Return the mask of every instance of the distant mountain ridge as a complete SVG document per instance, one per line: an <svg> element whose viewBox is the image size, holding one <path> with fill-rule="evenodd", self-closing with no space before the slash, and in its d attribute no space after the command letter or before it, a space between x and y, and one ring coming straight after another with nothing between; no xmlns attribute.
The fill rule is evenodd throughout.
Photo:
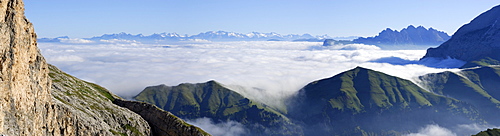
<svg viewBox="0 0 500 136"><path fill-rule="evenodd" d="M201 40L216 41L265 41L269 40L280 41L292 41L296 40L303 41L310 41L321 40L326 39L331 37L327 35L317 36L313 36L309 34L301 34L303 35L295 34L290 34L284 35L272 32L270 33L253 32L245 34L241 33L221 31L207 31L209 32L200 33L196 35L182 35L175 33L163 33L148 35L139 34L135 35L127 33L122 32L117 34L106 34L90 38L83 38L83 40L87 40L97 42L105 40L126 40L142 42L146 43L163 42L188 41L197 41ZM63 37L51 38L41 38L37 40L40 42L60 42L66 39L71 39L64 35Z"/></svg>
<svg viewBox="0 0 500 136"><path fill-rule="evenodd" d="M380 32L377 36L371 37L367 37L365 38L361 37L353 40L354 43L360 43L364 44L384 46L399 45L438 45L450 39L450 36L446 33L442 31L439 31L433 28L432 27L428 29L422 26L416 27L412 25L407 26L409 27L403 29L399 31L388 28Z"/></svg>

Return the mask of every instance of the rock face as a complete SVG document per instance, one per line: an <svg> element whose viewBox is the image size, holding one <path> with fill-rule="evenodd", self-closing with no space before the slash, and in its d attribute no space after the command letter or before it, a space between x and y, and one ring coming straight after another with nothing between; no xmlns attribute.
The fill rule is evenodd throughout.
<svg viewBox="0 0 500 136"><path fill-rule="evenodd" d="M380 32L378 36L372 37L363 38L361 37L352 41L355 43L359 43L373 45L430 45L438 45L444 42L450 38L450 36L444 32L431 28L427 29L422 26L415 27L411 25L406 28L401 30L402 31L393 30L389 28Z"/></svg>
<svg viewBox="0 0 500 136"><path fill-rule="evenodd" d="M107 90L97 85L80 80L61 71L54 66L49 65L50 72L49 75L52 80L52 86L51 93L55 102L54 109L48 109L48 116L53 118L49 121L47 135L120 135L149 136L151 132L148 122L138 115L126 108L121 107L112 103L112 101L119 99L119 97L111 93Z"/></svg>
<svg viewBox="0 0 500 136"><path fill-rule="evenodd" d="M149 122L153 129L153 135L162 136L167 136L165 135L174 136L209 136L210 134L194 126L188 124L171 113L160 109L153 105L145 103L133 101L126 101L119 99L115 99L114 103L120 106L125 107L140 115Z"/></svg>
<svg viewBox="0 0 500 136"><path fill-rule="evenodd" d="M47 135L45 136L60 135L68 136L85 135L120 135L147 136L152 135L151 131L156 132L156 126L163 124L171 124L171 122L178 122L178 118L169 118L165 120L155 121L156 125L152 130L147 121L141 116L127 109L114 104L112 101L122 99L107 90L97 85L78 79L67 74L54 67L47 64L37 47L36 39L36 35L33 29L33 25L24 17L24 3L20 0L0 0L0 135L16 136ZM177 131L169 131L169 134L188 135L196 135L196 133L176 133ZM148 111L148 107L142 107L138 106L133 110L143 110ZM190 125L186 124L176 124L176 127L184 127ZM162 115L167 116L170 114L155 113L154 115ZM191 128L200 129L195 127L190 126Z"/></svg>
<svg viewBox="0 0 500 136"><path fill-rule="evenodd" d="M15 135L39 135L44 133L48 126L45 123L51 120L46 116L48 111L45 109L53 105L52 99L49 91L51 84L48 76L49 70L43 57L38 50L36 42L36 35L32 24L24 17L24 3L20 0L0 0L0 134Z"/></svg>
<svg viewBox="0 0 500 136"><path fill-rule="evenodd" d="M489 60L489 59L500 60L500 54L498 53L500 50L500 22L497 21L500 19L500 6L497 6L483 13L474 19L469 23L464 25L460 28L457 31L452 37L452 38L436 48L429 48L426 54L423 59L431 57L440 58L444 59L449 57L469 62L475 61L479 61L484 59Z"/></svg>

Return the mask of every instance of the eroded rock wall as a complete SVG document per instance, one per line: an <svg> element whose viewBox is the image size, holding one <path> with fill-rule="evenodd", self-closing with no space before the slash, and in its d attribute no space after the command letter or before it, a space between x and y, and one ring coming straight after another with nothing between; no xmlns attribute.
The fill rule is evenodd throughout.
<svg viewBox="0 0 500 136"><path fill-rule="evenodd" d="M51 107L52 103L52 98L49 92L51 83L48 77L49 72L46 62L37 47L36 39L36 35L32 24L28 21L24 15L24 3L20 0L0 0L0 134L15 135L36 135L43 134L46 129L47 115L46 107Z"/></svg>

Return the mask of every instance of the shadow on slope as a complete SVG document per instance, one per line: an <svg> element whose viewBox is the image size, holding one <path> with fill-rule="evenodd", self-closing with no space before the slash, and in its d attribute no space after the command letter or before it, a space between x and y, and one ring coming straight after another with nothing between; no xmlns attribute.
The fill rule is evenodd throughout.
<svg viewBox="0 0 500 136"><path fill-rule="evenodd" d="M369 62L380 63L386 63L394 65L411 65L409 64L423 65L428 67L437 68L459 68L465 64L465 62L460 60L450 58L446 59L428 58L427 58L420 60L409 60L397 57L383 57L385 58L381 58L369 61Z"/></svg>

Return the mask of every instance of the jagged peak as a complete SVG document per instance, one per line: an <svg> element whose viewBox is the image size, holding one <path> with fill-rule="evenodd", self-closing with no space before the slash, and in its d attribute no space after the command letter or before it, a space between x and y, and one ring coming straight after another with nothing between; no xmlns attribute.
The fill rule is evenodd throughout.
<svg viewBox="0 0 500 136"><path fill-rule="evenodd" d="M410 25L405 29L416 29L416 27L412 25Z"/></svg>

